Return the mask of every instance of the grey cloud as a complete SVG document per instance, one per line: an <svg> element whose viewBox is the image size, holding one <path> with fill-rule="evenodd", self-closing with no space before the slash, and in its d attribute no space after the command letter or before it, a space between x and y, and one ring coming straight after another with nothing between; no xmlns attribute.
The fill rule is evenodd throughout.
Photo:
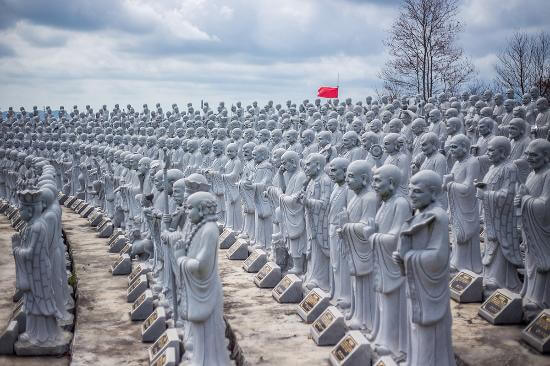
<svg viewBox="0 0 550 366"><path fill-rule="evenodd" d="M50 26L55 28L82 31L95 31L110 28L139 33L147 31L147 23L145 19L140 19L127 13L121 2L106 0L50 0L46 1L36 0L21 1L17 0L1 0L0 5L0 13L4 17L12 20L11 26L18 20L26 20L34 24Z"/></svg>
<svg viewBox="0 0 550 366"><path fill-rule="evenodd" d="M14 49L10 46L0 43L0 58L11 57L15 56L16 54Z"/></svg>

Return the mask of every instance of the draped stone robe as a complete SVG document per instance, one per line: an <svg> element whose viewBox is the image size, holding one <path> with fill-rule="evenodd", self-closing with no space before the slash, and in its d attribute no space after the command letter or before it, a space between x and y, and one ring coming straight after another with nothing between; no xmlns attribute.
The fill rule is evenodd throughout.
<svg viewBox="0 0 550 366"><path fill-rule="evenodd" d="M450 296L448 283L449 271L448 221L446 212L437 203L433 203L422 212L406 221L402 228L398 247L405 266L408 328L407 366L454 366L455 362L451 336L452 318L450 307ZM413 225L417 229L413 232L409 231Z"/></svg>
<svg viewBox="0 0 550 366"><path fill-rule="evenodd" d="M298 169L292 175L286 174L284 179L287 179L286 186L286 190L279 195L278 200L281 218L280 225L281 234L291 257L299 258L306 253L306 229L305 212L303 204L295 199L295 196L301 192L304 188L304 184L307 182L307 178L303 172Z"/></svg>
<svg viewBox="0 0 550 366"><path fill-rule="evenodd" d="M447 161L444 155L436 151L430 157L426 156L426 157L421 165L419 170L431 170L437 173L442 177L447 174ZM440 194L438 200L444 209L447 209L448 205L448 201L445 194Z"/></svg>
<svg viewBox="0 0 550 366"><path fill-rule="evenodd" d="M227 171L225 169L228 159L225 155L223 155L214 158L210 166L212 170L218 173L210 178L210 181L212 192L216 197L217 203L217 216L218 222L224 222L225 218L225 208L226 210L224 199L224 187L223 182L219 174L223 174ZM216 180L218 182L213 182Z"/></svg>
<svg viewBox="0 0 550 366"><path fill-rule="evenodd" d="M331 270L330 273L330 293L332 298L337 302L344 302L350 305L351 293L351 283L347 257L342 236L336 231L341 227L342 217L347 214L345 212L348 201L349 190L344 181L342 184L335 184L330 198L328 222L329 222L329 235L330 257Z"/></svg>
<svg viewBox="0 0 550 366"><path fill-rule="evenodd" d="M341 254L344 259L341 263L343 280L346 274L351 277L351 287L350 291L351 309L347 317L350 321L350 328L355 329L362 329L370 332L373 328L373 322L376 306L376 301L374 289L374 253L372 243L365 234L365 227L373 226L379 201L374 192L367 190L359 194L351 193L347 203L346 212L350 223L343 227L344 238Z"/></svg>
<svg viewBox="0 0 550 366"><path fill-rule="evenodd" d="M374 252L375 280L375 288L377 303L371 336L375 344L397 354L406 352L407 344L407 324L404 280L399 267L392 259L392 253L397 249L398 237L402 225L411 215L411 209L407 199L396 192L393 196L383 201L375 217L376 232L369 237Z"/></svg>
<svg viewBox="0 0 550 366"><path fill-rule="evenodd" d="M304 284L308 289L319 287L325 291L329 291L329 245L328 222L329 205L333 184L325 173L321 173L319 176L309 182L305 194L306 203L305 208L307 240L307 252L310 257L307 263L307 270L305 275Z"/></svg>
<svg viewBox="0 0 550 366"><path fill-rule="evenodd" d="M271 205L268 198L264 193L267 186L271 184L273 177L273 169L271 164L267 159L256 166L254 174L254 181L253 185L255 210L255 227L254 236L257 245L267 250L271 248L272 224L272 212Z"/></svg>
<svg viewBox="0 0 550 366"><path fill-rule="evenodd" d="M472 156L468 156L462 161L456 161L451 171L454 176L454 180L448 184L447 192L449 201L449 205L452 237L451 238L452 247L451 258L451 270L458 271L464 269L470 270L476 273L481 273L482 268L481 261L479 233L480 233L479 210L478 200L475 195L477 190L472 182L480 176L480 168L478 159Z"/></svg>
<svg viewBox="0 0 550 366"><path fill-rule="evenodd" d="M523 264L520 252L520 239L518 229L518 221L513 204L516 186L519 181L518 170L514 163L507 161L498 166L491 166L483 181L488 186L483 190L487 193L485 199L480 202L483 206L485 229L485 248L482 263L484 267L484 276L483 281L485 286L489 286L492 290L500 288L505 288L518 293L522 286L517 273L517 267Z"/></svg>
<svg viewBox="0 0 550 366"><path fill-rule="evenodd" d="M241 231L243 218L238 184L243 169L242 167L242 163L238 157L234 157L236 158L228 160L224 168L225 174L221 174L215 171L212 177L213 190L217 192L223 190L224 194L225 216L224 226L236 232Z"/></svg>
<svg viewBox="0 0 550 366"><path fill-rule="evenodd" d="M535 303L540 309L550 308L550 170L548 167L538 172L532 171L528 177L525 185L527 189L528 194L522 198L521 214L523 233L527 248L525 263L526 273L524 288L521 293L524 293L524 303Z"/></svg>

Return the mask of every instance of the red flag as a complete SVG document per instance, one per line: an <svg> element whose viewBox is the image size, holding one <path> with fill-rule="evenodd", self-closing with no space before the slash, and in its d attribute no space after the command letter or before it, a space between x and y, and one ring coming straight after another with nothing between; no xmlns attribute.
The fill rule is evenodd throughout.
<svg viewBox="0 0 550 366"><path fill-rule="evenodd" d="M318 93L317 95L318 97L329 98L338 98L338 87L321 87L318 89Z"/></svg>

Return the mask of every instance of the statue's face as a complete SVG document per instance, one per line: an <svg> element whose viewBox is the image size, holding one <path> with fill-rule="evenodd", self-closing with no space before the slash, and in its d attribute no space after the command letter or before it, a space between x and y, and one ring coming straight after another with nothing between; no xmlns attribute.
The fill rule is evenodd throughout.
<svg viewBox="0 0 550 366"><path fill-rule="evenodd" d="M249 160L252 159L252 149L249 147L243 147L242 152L243 152L243 156L245 160Z"/></svg>
<svg viewBox="0 0 550 366"><path fill-rule="evenodd" d="M415 124L413 124L411 128L413 132L417 137L425 131L425 126L419 123Z"/></svg>
<svg viewBox="0 0 550 366"><path fill-rule="evenodd" d="M363 128L362 123L359 121L354 121L351 126L352 130L354 131L358 134L360 134ZM391 129L391 126L390 127Z"/></svg>
<svg viewBox="0 0 550 366"><path fill-rule="evenodd" d="M466 147L461 144L454 141L451 141L449 147L451 154L454 158L458 160L462 160L466 155L467 151Z"/></svg>
<svg viewBox="0 0 550 366"><path fill-rule="evenodd" d="M313 123L312 127L314 131L318 132L322 131L323 126L321 121L319 120Z"/></svg>
<svg viewBox="0 0 550 366"><path fill-rule="evenodd" d="M173 186L173 191L172 196L176 204L180 205L184 203L185 199L185 186L182 184L178 184Z"/></svg>
<svg viewBox="0 0 550 366"><path fill-rule="evenodd" d="M138 162L138 171L143 174L147 173L150 169L150 164L149 164L145 161L140 161L142 162Z"/></svg>
<svg viewBox="0 0 550 366"><path fill-rule="evenodd" d="M26 222L28 222L32 219L34 214L35 208L38 208L38 205L36 205L22 204L20 208L20 215L22 219Z"/></svg>
<svg viewBox="0 0 550 366"><path fill-rule="evenodd" d="M340 184L346 181L346 168L342 164L338 164L330 163L328 171L329 178L335 183Z"/></svg>
<svg viewBox="0 0 550 366"><path fill-rule="evenodd" d="M281 159L281 165L283 166L284 170L290 173L292 173L296 171L297 167L297 163L291 158L283 158L285 159Z"/></svg>
<svg viewBox="0 0 550 366"><path fill-rule="evenodd" d="M370 127L371 131L377 133L381 130L381 126L382 127L380 123L372 123Z"/></svg>
<svg viewBox="0 0 550 366"><path fill-rule="evenodd" d="M301 142L303 144L301 145L308 146L313 142L314 138L315 137L311 134L302 134L301 138Z"/></svg>
<svg viewBox="0 0 550 366"><path fill-rule="evenodd" d="M388 126L389 128L389 132L394 133L400 133L401 129L401 127L399 123L395 122L390 122Z"/></svg>
<svg viewBox="0 0 550 366"><path fill-rule="evenodd" d="M213 146L207 143L202 143L201 146L201 153L206 155L210 153Z"/></svg>
<svg viewBox="0 0 550 366"><path fill-rule="evenodd" d="M198 202L193 205L188 206L186 210L187 212L187 216L191 221L194 225L200 223L203 217L202 211L199 206L201 204Z"/></svg>
<svg viewBox="0 0 550 366"><path fill-rule="evenodd" d="M448 135L452 135L456 134L459 130L459 126L457 124L453 123L447 123L446 126L446 128Z"/></svg>
<svg viewBox="0 0 550 366"><path fill-rule="evenodd" d="M539 112L544 112L549 108L547 100L541 99L536 102L536 105Z"/></svg>
<svg viewBox="0 0 550 366"><path fill-rule="evenodd" d="M310 159L308 159L305 163L304 170L305 174L309 177L316 177L319 173L321 169L321 168L318 162L314 160Z"/></svg>
<svg viewBox="0 0 550 366"><path fill-rule="evenodd" d="M392 154L397 152L398 150L398 145L397 141L393 141L389 139L385 139L384 142L384 147L383 145L384 151L388 154Z"/></svg>
<svg viewBox="0 0 550 366"><path fill-rule="evenodd" d="M495 144L490 142L488 145L487 151L487 155L489 159L493 164L497 164L505 160L506 157L503 148L500 147Z"/></svg>
<svg viewBox="0 0 550 366"><path fill-rule="evenodd" d="M362 189L368 185L369 183L366 176L357 171L353 169L348 169L346 173L345 174L345 179L347 184L350 189L354 191L358 191Z"/></svg>
<svg viewBox="0 0 550 366"><path fill-rule="evenodd" d="M523 135L523 131L517 126L514 124L510 124L508 129L509 133L509 138L515 140L519 138Z"/></svg>
<svg viewBox="0 0 550 366"><path fill-rule="evenodd" d="M229 159L234 159L237 155L237 148L233 146L231 146L226 149L226 153Z"/></svg>
<svg viewBox="0 0 550 366"><path fill-rule="evenodd" d="M547 164L547 159L542 149L529 145L525 152L526 158L527 156L527 161L532 169L538 170L539 169L543 167Z"/></svg>
<svg viewBox="0 0 550 366"><path fill-rule="evenodd" d="M287 133L286 136L286 141L290 144L294 144L297 140L297 134L295 133Z"/></svg>
<svg viewBox="0 0 550 366"><path fill-rule="evenodd" d="M356 139L350 136L344 136L342 140L342 142L343 146L347 149L351 149L352 148L356 145Z"/></svg>
<svg viewBox="0 0 550 366"><path fill-rule="evenodd" d="M504 102L504 106L507 113L511 113L512 112L514 107L514 103L512 101L506 100L508 101Z"/></svg>
<svg viewBox="0 0 550 366"><path fill-rule="evenodd" d="M266 155L264 151L259 149L254 149L252 152L252 156L256 164L263 162L266 158L265 154Z"/></svg>
<svg viewBox="0 0 550 366"><path fill-rule="evenodd" d="M527 94L523 96L522 101L522 102L524 105L528 105L531 101L531 96L528 94Z"/></svg>
<svg viewBox="0 0 550 366"><path fill-rule="evenodd" d="M434 195L427 185L421 182L411 183L409 186L409 196L411 200L412 205L414 209L422 209L426 207L436 200L435 199Z"/></svg>
<svg viewBox="0 0 550 366"><path fill-rule="evenodd" d="M424 138L421 141L421 149L424 154L428 156L431 156L437 149L437 147L430 139Z"/></svg>
<svg viewBox="0 0 550 366"><path fill-rule="evenodd" d="M381 174L375 174L373 178L372 185L372 186L376 193L382 197L389 196L394 193L394 187L395 189L392 179L389 177L384 176Z"/></svg>
<svg viewBox="0 0 550 366"><path fill-rule="evenodd" d="M478 128L480 135L484 136L488 135L491 131L488 123L484 122L480 122Z"/></svg>
<svg viewBox="0 0 550 366"><path fill-rule="evenodd" d="M162 176L156 176L156 174L154 178L154 182L155 188L159 191L163 191L164 189L163 179Z"/></svg>

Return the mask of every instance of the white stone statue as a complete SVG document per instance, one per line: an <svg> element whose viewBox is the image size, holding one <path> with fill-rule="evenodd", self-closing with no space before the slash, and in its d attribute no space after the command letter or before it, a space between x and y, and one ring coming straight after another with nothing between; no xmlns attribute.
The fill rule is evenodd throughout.
<svg viewBox="0 0 550 366"><path fill-rule="evenodd" d="M306 253L307 263L307 270L305 275L304 284L307 289L320 288L325 291L329 291L329 249L328 218L330 197L332 190L332 183L328 177L324 172L324 168L326 160L325 156L318 153L309 154L309 156L305 163L304 171L309 180L305 192L301 192L298 197L299 201L303 202L305 209L307 240L307 249Z"/></svg>
<svg viewBox="0 0 550 366"><path fill-rule="evenodd" d="M12 237L13 254L16 262L16 288L23 292L26 317L26 331L18 338L21 341L40 346L47 346L55 344L60 340L62 333L57 320L64 317L57 305L56 294L53 288L54 274L52 268L52 260L53 254L47 239L53 237L52 232L55 229L50 227L41 215L43 207L39 191L26 190L19 193L20 211L21 217L28 223L20 235L15 233Z"/></svg>
<svg viewBox="0 0 550 366"><path fill-rule="evenodd" d="M400 189L402 174L399 168L393 165L384 165L374 171L373 187L381 200L381 205L376 215L374 225L364 228L374 252L374 263L375 289L377 302L373 327L369 337L375 345L376 351L380 356L391 354L401 358L406 351L407 343L407 318L404 279L401 274L400 268L392 259L392 254L397 248L398 239L401 226L411 215L411 208L406 198L400 194Z"/></svg>
<svg viewBox="0 0 550 366"><path fill-rule="evenodd" d="M480 175L479 159L470 155L470 140L464 135L460 134L454 137L450 145L450 151L456 161L450 174L443 176L443 189L447 192L449 203L450 218L452 235L451 240L453 246L451 254L451 271L453 272L465 269L478 273L482 271L479 235L480 231L479 203L475 195L476 189L474 182Z"/></svg>
<svg viewBox="0 0 550 366"><path fill-rule="evenodd" d="M533 170L529 175L524 186L520 187L517 195L514 200L514 204L521 209L521 223L525 243L527 248L525 262L526 274L522 291L524 310L528 318L532 318L542 309L550 308L550 171L550 142L542 139L536 139L531 142L526 150L527 160Z"/></svg>
<svg viewBox="0 0 550 366"><path fill-rule="evenodd" d="M366 228L373 227L377 209L379 205L379 198L371 188L372 174L372 166L365 161L355 161L347 168L346 180L349 190L353 192L348 199L345 221L350 221L343 224L342 231L344 238L341 254L346 261L340 265L347 269L341 269L341 275L351 275L351 308L347 317L350 328L356 330L360 329L368 332L372 331L376 304L374 289L374 252Z"/></svg>
<svg viewBox="0 0 550 366"><path fill-rule="evenodd" d="M409 198L416 213L402 225L397 251L393 253L393 258L399 265L406 280L408 326L408 341L406 366L454 366L455 362L452 341L452 316L450 307L449 278L449 252L448 215L439 205L438 197L441 192L442 178L431 170L424 170L411 177Z"/></svg>
<svg viewBox="0 0 550 366"><path fill-rule="evenodd" d="M342 235L339 231L348 201L348 187L346 184L346 171L350 162L347 158L337 158L328 163L327 173L334 184L330 199L329 218L328 216L329 230L330 258L331 270L330 275L331 291L330 293L332 298L341 309L348 309L351 304L351 282L347 254Z"/></svg>
<svg viewBox="0 0 550 366"><path fill-rule="evenodd" d="M488 143L487 155L492 164L482 182L476 182L477 189L477 196L481 201L483 209L485 228L484 232L485 240L484 254L482 259L483 269L483 280L485 291L485 298L498 288L505 288L517 293L521 290L522 284L518 277L517 268L522 265L522 259L520 253L520 241L519 232L516 228L518 218L513 207L513 199L515 195L516 187L520 182L517 166L508 159L511 148L510 140L502 136L496 136Z"/></svg>
<svg viewBox="0 0 550 366"><path fill-rule="evenodd" d="M219 232L216 222L216 199L212 194L205 192L198 192L189 196L186 201L187 211L187 217L191 223L190 231L182 241L181 246L187 254L177 258L180 280L183 285L185 302L181 316L187 321L189 335L186 339L183 365L210 366L224 366L230 364L225 335L225 323L223 317L223 292L218 267L218 240Z"/></svg>

